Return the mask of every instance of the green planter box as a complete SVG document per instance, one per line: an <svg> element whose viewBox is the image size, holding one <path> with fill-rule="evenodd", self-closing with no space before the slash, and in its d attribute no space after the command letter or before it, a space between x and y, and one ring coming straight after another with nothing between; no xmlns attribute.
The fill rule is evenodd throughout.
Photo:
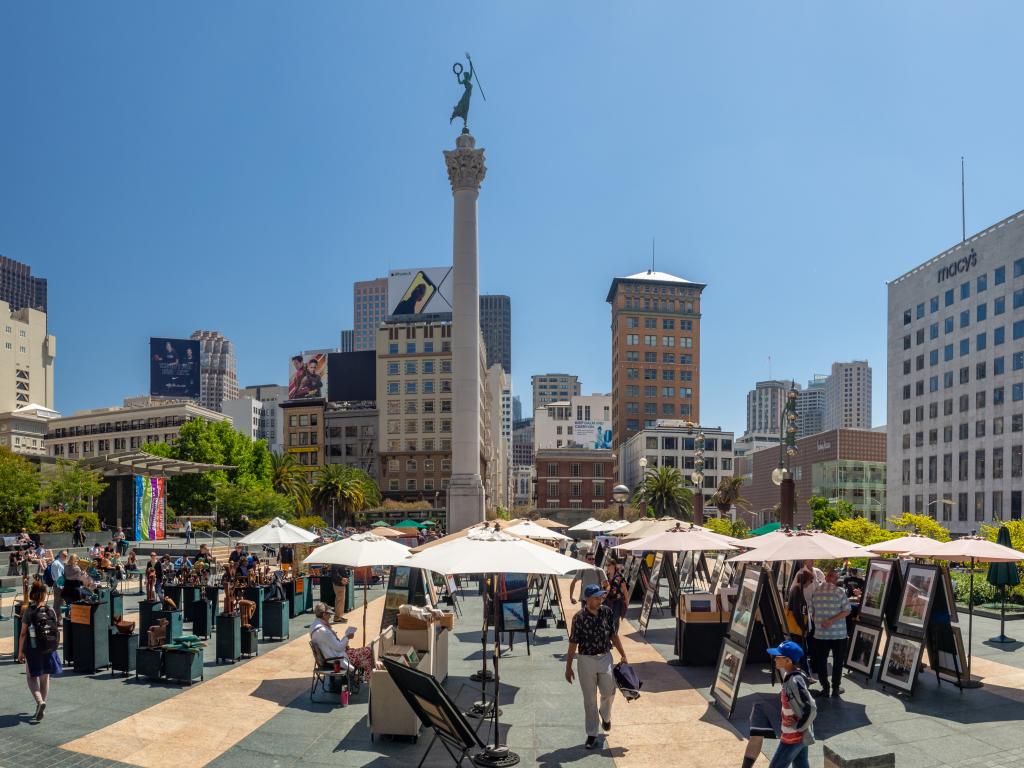
<svg viewBox="0 0 1024 768"><path fill-rule="evenodd" d="M64 666L74 665L74 645L73 634L71 628L70 618L64 617L62 624L62 635L63 651L62 662ZM16 628L20 633L20 619L16 618Z"/></svg>
<svg viewBox="0 0 1024 768"><path fill-rule="evenodd" d="M214 627L213 612L214 605L208 600L204 598L197 601L192 604L193 613L192 626L192 633L200 637L208 638L213 632Z"/></svg>
<svg viewBox="0 0 1024 768"><path fill-rule="evenodd" d="M289 638L289 603L285 600L265 600L263 606L263 616L264 622L262 630L264 639L271 639L281 640Z"/></svg>
<svg viewBox="0 0 1024 768"><path fill-rule="evenodd" d="M303 577L304 585L304 593L305 597L304 604L304 613L313 611L314 595L312 584L312 578L307 576Z"/></svg>
<svg viewBox="0 0 1024 768"><path fill-rule="evenodd" d="M135 633L128 635L114 633L110 635L109 652L111 672L118 671L127 676L136 669L136 659L139 648L139 634Z"/></svg>
<svg viewBox="0 0 1024 768"><path fill-rule="evenodd" d="M91 673L110 666L109 655L109 641L111 626L108 600L97 604L75 603L76 607L86 606L89 610L89 623L71 623L71 630L74 646L74 670L79 673Z"/></svg>
<svg viewBox="0 0 1024 768"><path fill-rule="evenodd" d="M216 586L208 586L204 588L205 598L212 603L212 612L215 617L218 613L218 611L220 588Z"/></svg>
<svg viewBox="0 0 1024 768"><path fill-rule="evenodd" d="M167 632L165 638L165 643L169 643L182 636L183 616L181 611L156 610L152 612L152 620L153 624L157 624L163 619L168 620Z"/></svg>
<svg viewBox="0 0 1024 768"><path fill-rule="evenodd" d="M243 598L255 602L255 609L251 621L251 626L258 629L262 627L262 609L264 597L264 587L245 587L243 590Z"/></svg>
<svg viewBox="0 0 1024 768"><path fill-rule="evenodd" d="M142 676L152 680L159 680L163 677L164 657L164 650L156 648L146 648L142 647L137 649L136 654L136 677Z"/></svg>
<svg viewBox="0 0 1024 768"><path fill-rule="evenodd" d="M147 634L150 627L154 624L153 615L154 612L160 610L161 602L152 602L143 600L139 602L138 606L139 616L138 628L141 639L140 646L145 647L147 643Z"/></svg>
<svg viewBox="0 0 1024 768"><path fill-rule="evenodd" d="M194 650L164 650L164 674L166 678L191 685L196 678L203 680L203 658L202 649Z"/></svg>
<svg viewBox="0 0 1024 768"><path fill-rule="evenodd" d="M293 618L306 612L306 601L309 594L309 581L308 577L301 577L286 583L286 594L290 594L291 600L290 616ZM289 584L291 587L291 592L287 588Z"/></svg>
<svg viewBox="0 0 1024 768"><path fill-rule="evenodd" d="M216 618L216 659L218 663L223 660L233 663L241 658L241 624L239 615L218 614Z"/></svg>

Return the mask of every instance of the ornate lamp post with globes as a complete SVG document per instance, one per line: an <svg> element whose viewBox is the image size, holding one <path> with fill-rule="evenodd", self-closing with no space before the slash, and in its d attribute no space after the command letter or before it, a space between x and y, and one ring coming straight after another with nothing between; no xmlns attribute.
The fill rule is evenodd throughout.
<svg viewBox="0 0 1024 768"><path fill-rule="evenodd" d="M705 461L704 463L705 436L701 430L695 437L694 468L690 478L694 486L693 507L693 522L697 525L703 525L704 519L704 497L703 486Z"/></svg>
<svg viewBox="0 0 1024 768"><path fill-rule="evenodd" d="M796 409L797 395L795 383L791 382L791 389L787 392L780 425L780 449L778 466L772 473L772 481L780 487L780 523L785 528L792 528L794 523L795 503L795 484L789 466L789 460L799 452L796 443L797 428L796 423L798 416Z"/></svg>
<svg viewBox="0 0 1024 768"><path fill-rule="evenodd" d="M624 503L629 499L629 488L623 484L619 484L614 487L612 491L612 498L619 505L618 516L620 520L624 520Z"/></svg>

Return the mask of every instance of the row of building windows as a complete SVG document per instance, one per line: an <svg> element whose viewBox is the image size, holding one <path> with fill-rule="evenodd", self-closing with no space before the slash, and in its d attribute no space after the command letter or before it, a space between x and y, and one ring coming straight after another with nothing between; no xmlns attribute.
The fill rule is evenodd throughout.
<svg viewBox="0 0 1024 768"><path fill-rule="evenodd" d="M640 352L636 350L627 350L624 354L626 362L641 362ZM666 352L661 354L661 363L668 365L675 365L677 361L676 354ZM659 363L658 354L654 352L645 352L643 355L643 362L648 363ZM688 354L679 354L678 359L679 365L692 365L693 361L692 355ZM682 371L680 374L681 379L692 380L692 371Z"/></svg>
<svg viewBox="0 0 1024 768"><path fill-rule="evenodd" d="M910 325L914 319L922 319L925 315L925 302L920 302L914 311L907 309L903 312L903 325ZM988 289L988 273L977 276L974 282L976 293L982 293ZM960 300L970 299L972 282L969 280L959 285L959 294ZM1000 285L1005 283L1006 277L1005 266L1000 266L994 270L994 285ZM1024 258L1016 259L1013 265L1013 278L1024 277ZM943 298L945 307L952 306L955 300L957 289L952 288L945 290ZM928 303L929 312L933 314L939 311L940 296L933 296Z"/></svg>
<svg viewBox="0 0 1024 768"><path fill-rule="evenodd" d="M569 477L582 477L584 464L576 462L572 462L567 466L569 467L568 474ZM595 461L591 466L591 472L589 477L600 478L605 476L605 469L604 464ZM559 476L560 471L558 462L547 462L547 476Z"/></svg>
<svg viewBox="0 0 1024 768"><path fill-rule="evenodd" d="M416 438L404 438L404 444L402 439L392 438L387 440L386 449L389 453L395 453L404 450L408 452L415 452L419 450L419 446L422 445L422 450L426 452L431 452L435 450L435 444L439 444L441 452L447 452L451 451L451 438L443 438L437 441L433 438L426 438L421 441Z"/></svg>
<svg viewBox="0 0 1024 768"><path fill-rule="evenodd" d="M992 389L992 405L1001 407L1006 401L1006 387L1000 386ZM1019 402L1024 400L1024 383L1013 383L1010 388L1010 402ZM974 393L974 409L985 409L988 399L988 390L982 390ZM958 400L960 413L967 413L971 408L971 399L969 394L961 394ZM942 404L942 416L949 416L954 413L953 398L945 398ZM928 419L935 419L939 417L939 402L935 401L928 404ZM921 422L925 420L925 405L917 405L913 412L915 422ZM902 423L908 426L911 422L911 409L903 409L902 416Z"/></svg>
<svg viewBox="0 0 1024 768"><path fill-rule="evenodd" d="M660 410L657 403L647 402L643 404L643 414L653 416L660 415L664 417L675 417L677 408L676 403L661 403ZM625 403L625 410L627 414L639 414L641 410L639 403L630 401ZM691 407L687 404L682 404L678 406L679 410L679 415L684 416L689 415ZM668 397L672 395L664 395Z"/></svg>
<svg viewBox="0 0 1024 768"><path fill-rule="evenodd" d="M421 421L414 419L406 419L404 425L404 432L402 428L402 421L399 419L391 419L387 420L386 430L388 435L403 434L410 434L421 433L430 434L436 431L443 433L451 433L452 429L452 420L445 418L438 421L431 419L424 419Z"/></svg>
<svg viewBox="0 0 1024 768"><path fill-rule="evenodd" d="M924 395L926 383L923 378L913 384L905 384L902 389L902 400L909 400L913 396L919 397ZM988 373L987 361L982 361L975 364L974 381L986 380ZM993 359L992 376L1002 376L1005 372L1005 358L1001 356ZM958 374L958 384L969 384L971 380L970 366L959 367ZM1024 369L1024 352L1014 353L1011 357L1013 371ZM943 372L942 389L948 389L953 387L955 382L953 371ZM939 378L937 374L930 377L927 382L928 391L933 393L939 391ZM1011 391L1023 385L1015 382L1011 387Z"/></svg>
<svg viewBox="0 0 1024 768"><path fill-rule="evenodd" d="M436 487L435 479L427 478L422 481L422 491L435 491ZM418 480L409 478L405 482L405 491L416 491L420 490ZM388 491L397 492L402 490L400 479L390 479L388 482ZM439 489L446 490L449 486L449 478L441 479Z"/></svg>
<svg viewBox="0 0 1024 768"><path fill-rule="evenodd" d="M289 415L289 427L298 427L317 426L319 418L317 413L312 413L310 414L293 414Z"/></svg>
<svg viewBox="0 0 1024 768"><path fill-rule="evenodd" d="M180 426L192 420L188 417L176 416L170 417L156 417L81 425L57 428L48 434L49 438L60 438L146 429L155 429Z"/></svg>
<svg viewBox="0 0 1024 768"><path fill-rule="evenodd" d="M674 451L680 448L685 451L695 451L695 437L660 436L661 449ZM704 451L709 452L715 452L719 450L719 438L705 437ZM645 441L645 447L649 450L657 450L659 446L659 436L646 436ZM720 438L721 451L731 452L733 447L731 438Z"/></svg>
<svg viewBox="0 0 1024 768"><path fill-rule="evenodd" d="M296 446L313 446L318 445L318 431L302 431L300 432L290 432L288 436L288 445L293 447Z"/></svg>
<svg viewBox="0 0 1024 768"><path fill-rule="evenodd" d="M660 369L651 368L643 368L643 380L654 381L659 380L658 371ZM673 369L661 369L661 380L666 381L675 381L677 372ZM627 380L639 380L641 376L639 368L630 367L626 369L626 376ZM692 371L680 371L680 380L687 381L692 380ZM690 356L685 356L688 358L687 363L692 363Z"/></svg>
<svg viewBox="0 0 1024 768"><path fill-rule="evenodd" d="M991 491L990 495L983 491L975 492L973 498L973 517L974 521L1003 520L1007 510L1011 520L1020 520L1022 515L1022 492L1015 490L1007 494L1002 491ZM917 514L927 514L934 518L938 516L945 522L952 521L955 513L957 521L964 522L969 521L971 513L970 504L971 500L968 493L962 492L957 495L955 502L952 494L946 493L940 498L935 494L929 494L927 504L923 494L918 494L913 497L913 512ZM907 513L911 512L911 495L903 495L902 500L902 512ZM986 509L986 499L990 499L990 506ZM1008 497L1009 503L1008 510L1004 505ZM941 508L941 512L937 512L936 507Z"/></svg>
<svg viewBox="0 0 1024 768"><path fill-rule="evenodd" d="M978 438L985 437L987 429L987 420L979 419L974 422L974 436ZM992 420L992 435L996 436L1004 434L1004 417L999 416ZM970 422L961 422L958 426L958 439L965 440L970 439ZM1017 433L1022 431L1022 414L1012 414L1011 419L1011 433ZM943 444L953 443L953 425L945 425L943 429ZM934 428L927 431L927 442L930 447L938 444L938 429ZM921 430L914 433L914 447L923 447L925 443L925 432ZM905 451L911 447L911 434L907 432L902 435L902 446Z"/></svg>
<svg viewBox="0 0 1024 768"><path fill-rule="evenodd" d="M581 498L583 495L583 481L570 481L568 484L570 498ZM593 481L592 485L591 496L595 498L603 499L605 494L606 484L602 481ZM547 497L557 497L560 493L560 481L556 480L549 480L547 483Z"/></svg>
<svg viewBox="0 0 1024 768"><path fill-rule="evenodd" d="M678 338L678 348L693 348L693 338L688 336L681 337L669 336L662 336L660 346L668 348L675 347L677 338ZM659 346L658 336L654 335L644 335L642 343L646 346ZM636 346L640 344L640 335L636 334L627 334L625 338L627 345Z"/></svg>
<svg viewBox="0 0 1024 768"><path fill-rule="evenodd" d="M958 451L956 458L956 480L962 482L970 480L973 476L973 480L1003 479L1005 471L1003 446L998 446L991 449L991 466L987 461L989 451L985 449L977 449L973 451L973 474L971 470L971 451ZM902 461L902 485L925 484L925 457L917 457L913 462L913 475L910 458ZM1024 475L1024 458L1023 445L1012 445L1009 452L1010 462L1009 477L1020 478ZM941 482L954 482L954 454L946 453L941 456L942 465ZM927 456L927 483L932 484L939 482L939 455Z"/></svg>
<svg viewBox="0 0 1024 768"><path fill-rule="evenodd" d="M430 375L436 372L437 367L434 360L406 360L403 365L395 361L389 361L387 364L387 376L395 376L399 375L403 366L405 375L415 375L419 373ZM441 359L439 368L441 373L452 373L452 363L451 359Z"/></svg>
<svg viewBox="0 0 1024 768"><path fill-rule="evenodd" d="M677 322L676 318L661 318L661 330L675 330ZM639 316L627 316L625 319L626 327L632 329L641 327ZM652 330L658 328L658 318L650 317L643 318L643 328ZM678 319L678 329L684 331L693 331L693 321L685 319Z"/></svg>
<svg viewBox="0 0 1024 768"><path fill-rule="evenodd" d="M388 472L396 473L400 471L401 461L396 458L389 458L387 465ZM405 472L417 472L419 463L417 459L413 458L405 459ZM422 459L422 467L424 472L434 472L436 463L434 459ZM446 472L451 472L451 458L442 458L439 463L441 471Z"/></svg>
<svg viewBox="0 0 1024 768"><path fill-rule="evenodd" d="M141 448L145 443L156 443L163 442L172 445L176 439L177 434L164 434L162 441L160 435L147 435L128 438L101 439L96 441L88 440L75 443L59 444L53 444L53 455L59 457L66 456L70 457L98 455L114 451L133 450Z"/></svg>

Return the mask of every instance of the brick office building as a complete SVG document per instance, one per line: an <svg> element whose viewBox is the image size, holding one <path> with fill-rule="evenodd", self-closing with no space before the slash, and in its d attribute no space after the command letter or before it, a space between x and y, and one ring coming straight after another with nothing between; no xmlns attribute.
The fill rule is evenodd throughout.
<svg viewBox="0 0 1024 768"><path fill-rule="evenodd" d="M546 514L552 510L599 510L611 505L611 493L616 483L613 472L614 460L611 450L600 449L562 448L537 450L535 458L536 480L535 488L536 508Z"/></svg>

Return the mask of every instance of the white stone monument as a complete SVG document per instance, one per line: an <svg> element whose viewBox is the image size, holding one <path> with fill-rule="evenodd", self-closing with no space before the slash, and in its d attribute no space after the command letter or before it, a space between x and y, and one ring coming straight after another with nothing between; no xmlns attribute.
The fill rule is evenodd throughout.
<svg viewBox="0 0 1024 768"><path fill-rule="evenodd" d="M453 451L452 472L447 501L448 531L453 532L482 521L485 517L485 494L481 476L480 412L481 404L477 213L477 201L480 185L485 175L484 150L475 148L475 138L466 131L456 139L456 150L443 152L454 199L453 232L453 328L452 332L453 374Z"/></svg>

